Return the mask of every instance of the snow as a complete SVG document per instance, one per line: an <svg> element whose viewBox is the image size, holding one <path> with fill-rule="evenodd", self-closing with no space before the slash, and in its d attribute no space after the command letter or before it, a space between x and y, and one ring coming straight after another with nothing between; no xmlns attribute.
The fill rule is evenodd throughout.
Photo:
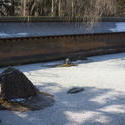
<svg viewBox="0 0 125 125"><path fill-rule="evenodd" d="M15 98L13 99L9 100L12 102L21 102L25 100L24 98Z"/></svg>
<svg viewBox="0 0 125 125"><path fill-rule="evenodd" d="M124 32L125 30L125 22L120 22L118 23L119 22L115 23L116 27L109 29L113 32Z"/></svg>
<svg viewBox="0 0 125 125"><path fill-rule="evenodd" d="M121 32L125 32L125 22L99 22L94 24L93 27L86 25L86 23L82 22L37 22L33 23L33 22L28 23L8 22L4 22L0 23L0 38L9 38L18 37L30 37L47 36L56 36L65 35L82 34L89 34L98 33L96 34L105 33Z"/></svg>
<svg viewBox="0 0 125 125"><path fill-rule="evenodd" d="M0 38L4 38L11 37L9 38L14 37L25 37L29 34L27 33L17 33L11 34L13 33L9 34L11 33L4 33L0 32Z"/></svg>
<svg viewBox="0 0 125 125"><path fill-rule="evenodd" d="M119 54L114 54L101 56L91 57L87 59L89 60L83 61L78 61L73 63L80 63L76 66L70 67L53 67L53 66L63 62L61 61L48 63L44 63L32 64L20 66L16 66L14 67L24 72L27 77L34 83L39 90L53 94L55 97L56 103L52 106L38 111L18 112L4 111L0 111L0 120L2 120L2 125L125 125L125 53L121 53ZM85 91L75 94L67 94L67 91L71 88L76 86L79 87L84 87ZM5 69L1 67L0 72L1 72Z"/></svg>

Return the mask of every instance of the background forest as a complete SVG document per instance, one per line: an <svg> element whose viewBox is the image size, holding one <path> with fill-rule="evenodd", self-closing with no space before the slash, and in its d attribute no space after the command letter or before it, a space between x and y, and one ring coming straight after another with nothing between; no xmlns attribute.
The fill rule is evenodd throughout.
<svg viewBox="0 0 125 125"><path fill-rule="evenodd" d="M42 16L61 17L82 17L87 18L87 16L91 17L91 15L94 16L125 16L125 0L1 0L0 3L0 16L38 16Z"/></svg>

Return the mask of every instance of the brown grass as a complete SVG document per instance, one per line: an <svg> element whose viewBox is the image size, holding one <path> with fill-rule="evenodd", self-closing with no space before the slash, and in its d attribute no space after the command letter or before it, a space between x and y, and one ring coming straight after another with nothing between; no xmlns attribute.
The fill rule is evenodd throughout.
<svg viewBox="0 0 125 125"><path fill-rule="evenodd" d="M21 111L22 112L23 111L27 111L32 109L28 109L30 108L24 106L21 104L17 102L11 102L1 99L0 98L0 103L1 107L5 107L1 109L0 110L4 110L17 111Z"/></svg>

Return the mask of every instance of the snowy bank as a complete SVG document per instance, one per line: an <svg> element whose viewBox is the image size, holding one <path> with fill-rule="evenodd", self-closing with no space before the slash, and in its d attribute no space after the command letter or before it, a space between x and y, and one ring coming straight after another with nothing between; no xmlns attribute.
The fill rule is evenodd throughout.
<svg viewBox="0 0 125 125"><path fill-rule="evenodd" d="M43 63L26 65L20 66L16 66L19 70L23 71L32 82L36 85L39 90L43 91L48 92L54 95L56 100L54 106L47 108L43 110L36 111L32 111L20 113L21 112L0 111L0 118L3 122L0 124L7 125L64 125L124 125L125 123L125 65L125 53L119 53L121 54L116 54L100 56L92 57L87 61L79 61L79 65L71 67L65 67L51 68L51 65L55 65L61 62L49 63ZM74 86L84 87L85 91L77 94L71 95L67 94L68 90ZM0 68L1 73L4 69Z"/></svg>

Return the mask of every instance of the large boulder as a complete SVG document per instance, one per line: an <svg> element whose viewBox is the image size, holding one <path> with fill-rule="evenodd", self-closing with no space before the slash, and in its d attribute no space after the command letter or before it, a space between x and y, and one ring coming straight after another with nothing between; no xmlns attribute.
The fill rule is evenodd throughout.
<svg viewBox="0 0 125 125"><path fill-rule="evenodd" d="M29 79L20 71L16 69L9 67L9 68L5 70L5 71L1 73L0 77L1 89L1 97L6 100L8 100L16 98L27 98L32 96L36 96L38 92L38 91Z"/></svg>

